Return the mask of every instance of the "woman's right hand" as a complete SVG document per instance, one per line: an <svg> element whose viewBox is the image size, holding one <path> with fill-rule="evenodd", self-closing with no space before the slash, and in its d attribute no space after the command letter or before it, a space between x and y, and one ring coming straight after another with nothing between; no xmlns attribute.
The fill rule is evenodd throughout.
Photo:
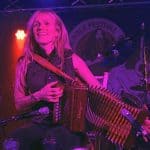
<svg viewBox="0 0 150 150"><path fill-rule="evenodd" d="M59 85L58 87L58 82L57 81L49 83L41 89L38 93L38 97L41 99L45 99L50 102L58 102L60 97L63 95L63 87L62 89Z"/></svg>

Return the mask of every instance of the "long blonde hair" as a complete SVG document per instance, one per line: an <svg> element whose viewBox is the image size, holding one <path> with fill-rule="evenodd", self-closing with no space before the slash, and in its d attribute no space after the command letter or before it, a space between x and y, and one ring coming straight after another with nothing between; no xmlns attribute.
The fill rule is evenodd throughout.
<svg viewBox="0 0 150 150"><path fill-rule="evenodd" d="M32 52L36 51L33 49L34 44L36 44L35 39L34 41L33 30L33 25L34 21L38 15L42 13L44 14L48 14L54 17L56 24L56 29L59 30L59 35L56 42L55 47L58 53L58 56L61 58L63 54L63 51L66 49L71 49L70 43L69 40L68 33L65 26L63 22L57 14L53 11L50 11L43 10L39 11L36 11L32 16L29 21L27 25L27 36L25 44L24 50L26 54L27 55L31 55L31 51Z"/></svg>
<svg viewBox="0 0 150 150"><path fill-rule="evenodd" d="M52 16L55 20L56 26L56 30L58 30L58 37L55 42L55 48L59 57L60 57L61 61L61 66L63 65L64 61L64 51L66 50L70 50L71 48L70 44L69 39L68 33L65 26L63 22L60 18L54 11L50 10L42 10L34 12L34 13L29 20L27 24L27 30L26 32L27 34L23 50L23 60L21 60L18 66L19 66L17 71L18 76L16 80L17 80L16 84L21 84L25 85L25 77L27 69L27 64L33 60L32 53L36 52L35 45L38 45L34 38L33 31L33 25L35 20L38 15L42 13L44 14L48 14ZM21 82L23 83L18 83Z"/></svg>

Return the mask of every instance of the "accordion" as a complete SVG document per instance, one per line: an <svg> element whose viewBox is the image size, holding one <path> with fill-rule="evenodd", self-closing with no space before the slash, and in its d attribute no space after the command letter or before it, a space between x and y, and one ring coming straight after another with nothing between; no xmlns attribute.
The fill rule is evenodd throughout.
<svg viewBox="0 0 150 150"><path fill-rule="evenodd" d="M122 102L120 97L117 95L103 88L88 88L85 86L80 86L72 85L74 86L69 86L65 87L65 104L63 108L61 116L62 124L72 131L77 132L90 132L95 134L95 136L100 136L98 135L102 134L109 140L113 143L117 144L124 147L129 148L134 142L134 136L132 133L132 126L130 122L123 116L122 111L125 110L129 111L135 120L142 124L147 115L148 117L148 111L144 109L140 109L129 105ZM87 123L90 127L87 131L86 127Z"/></svg>
<svg viewBox="0 0 150 150"><path fill-rule="evenodd" d="M63 125L67 127L69 129L74 132L81 132L85 131L85 121L86 107L88 96L87 91L87 87L83 85L82 86L75 85L73 86L66 86L65 88L65 92L64 96L65 102L64 107L62 111L62 121Z"/></svg>

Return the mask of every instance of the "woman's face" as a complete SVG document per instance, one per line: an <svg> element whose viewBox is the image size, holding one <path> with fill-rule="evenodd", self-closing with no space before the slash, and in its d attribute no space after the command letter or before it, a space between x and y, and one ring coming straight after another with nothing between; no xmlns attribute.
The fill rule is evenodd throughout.
<svg viewBox="0 0 150 150"><path fill-rule="evenodd" d="M52 14L44 13L40 13L35 19L33 25L33 31L34 37L37 43L41 46L49 45L52 46L52 45L54 46L55 41L58 36L58 31L56 29L56 22L54 16Z"/></svg>

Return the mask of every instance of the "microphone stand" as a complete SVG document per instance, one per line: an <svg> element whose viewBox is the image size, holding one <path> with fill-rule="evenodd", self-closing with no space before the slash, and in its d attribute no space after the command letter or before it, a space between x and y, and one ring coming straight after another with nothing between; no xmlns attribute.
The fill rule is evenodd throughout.
<svg viewBox="0 0 150 150"><path fill-rule="evenodd" d="M5 137L6 135L5 128L7 124L11 121L18 120L14 117L15 118L12 117L7 119L1 120L0 121L0 135L1 135Z"/></svg>
<svg viewBox="0 0 150 150"><path fill-rule="evenodd" d="M145 99L146 105L148 108L149 113L150 111L150 101L149 103L150 100L148 100L148 94L150 94L149 84L148 77L149 79L148 70L149 69L148 66L147 58L146 53L147 55L146 50L145 44L144 33L145 28L144 21L141 25L142 33L140 43L140 49L142 53L144 65L144 75L145 89Z"/></svg>
<svg viewBox="0 0 150 150"><path fill-rule="evenodd" d="M8 123L10 123L8 122L13 121L25 119L37 116L42 116L43 114L43 116L51 114L50 113L50 111L48 107L42 107L37 110L28 112L27 112L17 115L15 115L3 120L0 120L0 126L8 125L6 124Z"/></svg>
<svg viewBox="0 0 150 150"><path fill-rule="evenodd" d="M13 116L7 119L1 120L0 121L0 126L6 126L9 122L19 120L16 116Z"/></svg>
<svg viewBox="0 0 150 150"><path fill-rule="evenodd" d="M2 134L5 138L6 135L5 128L9 122L18 120L20 119L16 117L18 116L13 116L11 117L6 119L0 120L0 136Z"/></svg>
<svg viewBox="0 0 150 150"><path fill-rule="evenodd" d="M9 122L19 120L19 116L17 114L16 116L12 116L6 119L0 119L0 136L2 134L5 138L6 135L5 128Z"/></svg>
<svg viewBox="0 0 150 150"><path fill-rule="evenodd" d="M15 120L12 118L7 118L9 119L0 120L0 136L1 134L3 138L4 137L6 136L5 128L6 126L9 122ZM0 140L1 140L1 139L0 138Z"/></svg>

